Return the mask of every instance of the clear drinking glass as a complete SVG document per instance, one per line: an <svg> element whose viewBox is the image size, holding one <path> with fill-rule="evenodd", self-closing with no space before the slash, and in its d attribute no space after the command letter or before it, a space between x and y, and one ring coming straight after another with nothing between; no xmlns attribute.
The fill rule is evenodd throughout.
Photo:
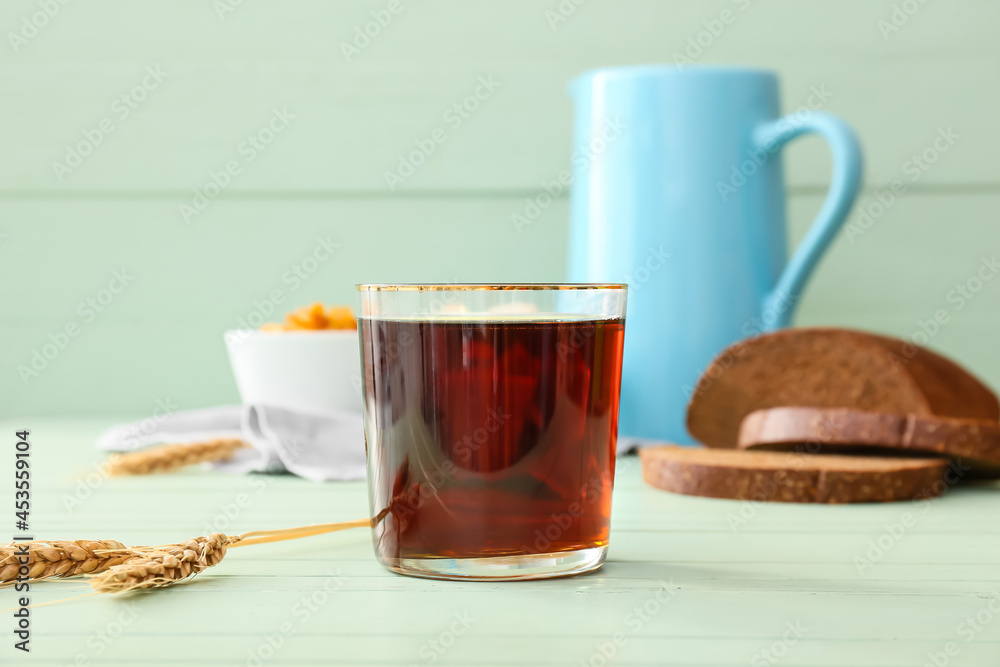
<svg viewBox="0 0 1000 667"><path fill-rule="evenodd" d="M402 574L447 579L529 579L568 575L599 568L607 552L616 445L626 294L625 284L400 284L396 285L359 285L366 444L374 545L377 558L388 569Z"/></svg>

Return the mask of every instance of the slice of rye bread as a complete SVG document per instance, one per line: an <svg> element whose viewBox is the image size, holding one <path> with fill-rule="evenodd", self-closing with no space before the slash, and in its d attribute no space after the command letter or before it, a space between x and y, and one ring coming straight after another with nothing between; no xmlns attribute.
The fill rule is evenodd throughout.
<svg viewBox="0 0 1000 667"><path fill-rule="evenodd" d="M742 500L815 503L888 502L932 497L943 493L947 486L944 478L948 465L947 458L903 458L861 457L815 454L807 455L783 452L712 450L696 447L658 446L639 450L644 480L652 486L671 492L690 495Z"/></svg>
<svg viewBox="0 0 1000 667"><path fill-rule="evenodd" d="M972 477L1000 477L1000 424L995 421L915 415L898 415L839 408L780 407L755 411L744 417L739 433L738 447L742 449L763 449L785 451L815 452L915 456L947 456L957 462L960 473L968 465Z"/></svg>
<svg viewBox="0 0 1000 667"><path fill-rule="evenodd" d="M841 407L899 414L933 415L998 420L1000 408L996 395L972 375L948 359L903 340L843 329L806 328L788 329L741 341L724 350L708 367L694 389L687 413L687 427L692 436L710 447L736 447L741 419L754 410L778 406Z"/></svg>

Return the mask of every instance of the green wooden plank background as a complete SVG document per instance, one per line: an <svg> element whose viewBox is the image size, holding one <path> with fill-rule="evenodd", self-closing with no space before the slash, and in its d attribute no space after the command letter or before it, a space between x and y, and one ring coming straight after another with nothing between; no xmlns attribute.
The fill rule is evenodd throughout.
<svg viewBox="0 0 1000 667"><path fill-rule="evenodd" d="M1 20L8 44L0 52L0 368L0 409L13 414L149 414L161 400L186 409L237 400L220 335L260 308L257 302L280 288L291 305L310 301L351 302L354 282L403 280L544 281L564 278L567 201L559 198L532 226L517 231L510 218L569 162L571 105L565 93L566 80L588 67L639 62L669 62L686 53L700 63L732 63L775 68L782 75L783 107L794 111L817 89L830 95L824 107L857 127L867 155L866 190L850 223L855 233L837 240L803 299L796 323L848 325L911 337L941 308L951 317L931 338L931 345L971 366L993 386L1000 386L1000 358L995 353L1000 281L989 282L960 308L948 295L1000 249L1000 162L995 157L999 4L992 0L938 2L757 0L620 0L398 1L390 22L357 53L345 58L343 46L389 1L288 0L281 2L91 0L66 4L37 31L25 27L41 9L35 0L8 0ZM797 242L819 206L829 173L829 154L820 140L806 138L787 149L790 235ZM417 141L442 126L448 139L401 187L389 190L384 176ZM178 210L231 159L242 167L221 196L187 224ZM22 378L17 369L70 323L81 329L37 377ZM320 238L339 244L338 250L299 286L283 276L314 249ZM474 90L482 76L499 85L466 120L449 123L444 114ZM294 116L251 161L244 140L269 124L277 108ZM133 279L100 313L80 307L122 269ZM858 217L895 178L905 182L907 192L872 220ZM926 170L914 170L912 159L948 129L958 137ZM55 166L88 134L101 142L68 173ZM716 36L705 32L726 8L737 18Z"/></svg>
<svg viewBox="0 0 1000 667"><path fill-rule="evenodd" d="M504 583L431 581L390 574L374 561L369 531L361 529L296 541L231 549L222 563L183 586L125 598L92 597L34 609L30 660L17 656L8 632L0 646L0 665L377 665L536 666L756 665L915 667L932 663L952 642L959 651L947 664L968 667L995 667L1000 657L1000 579L996 565L1000 531L996 519L996 485L958 488L931 502L824 506L715 500L668 494L642 484L635 456L618 460L608 563L595 573L566 579ZM103 456L91 443L109 419L34 419L0 422L0 438L11 438L15 429L32 428L33 532L40 539L116 539L136 545L186 540L213 530L229 533L360 518L368 511L364 482L316 484L291 476L233 476L197 470L140 478L104 478L93 473ZM86 581L66 580L33 585L31 602L42 603L88 593ZM0 483L0 507L13 505L11 486ZM13 606L14 591L0 589L0 609ZM457 615L470 622L453 636L448 636ZM600 660L613 646L614 660Z"/></svg>

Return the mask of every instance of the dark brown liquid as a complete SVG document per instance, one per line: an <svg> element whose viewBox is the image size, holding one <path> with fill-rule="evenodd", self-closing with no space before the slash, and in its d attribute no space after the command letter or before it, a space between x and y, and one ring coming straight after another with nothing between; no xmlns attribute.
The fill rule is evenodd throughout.
<svg viewBox="0 0 1000 667"><path fill-rule="evenodd" d="M366 433L373 515L380 519L374 531L377 555L389 565L402 558L466 558L559 552L607 545L615 454L624 320L558 321L406 321L362 319L361 324L366 405Z"/></svg>

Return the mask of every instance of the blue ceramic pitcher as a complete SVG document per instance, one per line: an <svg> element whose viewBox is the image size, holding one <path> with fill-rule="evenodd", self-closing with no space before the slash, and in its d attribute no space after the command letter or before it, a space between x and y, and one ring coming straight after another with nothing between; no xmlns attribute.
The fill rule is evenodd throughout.
<svg viewBox="0 0 1000 667"><path fill-rule="evenodd" d="M626 282L630 285L620 415L621 446L645 439L692 443L684 422L686 406L700 373L718 352L740 338L788 325L806 280L849 212L859 190L862 167L860 147L852 130L835 116L805 108L783 117L779 113L779 86L775 73L755 69L664 65L619 67L586 72L569 85L575 108L568 279L575 282ZM786 242L785 192L780 148L793 138L807 133L817 133L829 143L833 160L832 182L821 210L799 247L788 260Z"/></svg>

